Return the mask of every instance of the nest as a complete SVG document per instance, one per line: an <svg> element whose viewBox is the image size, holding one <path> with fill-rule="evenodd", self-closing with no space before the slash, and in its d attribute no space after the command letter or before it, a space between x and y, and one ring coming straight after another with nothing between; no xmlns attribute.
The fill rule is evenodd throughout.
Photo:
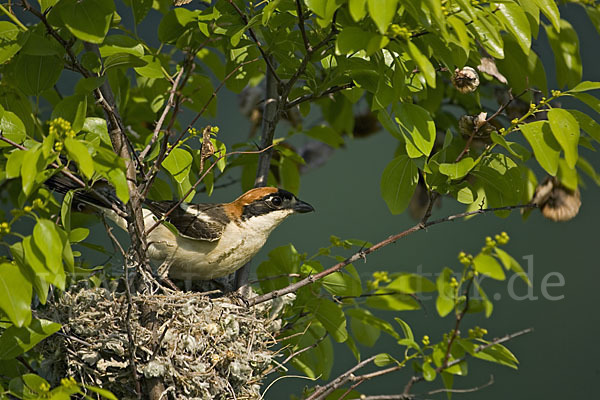
<svg viewBox="0 0 600 400"><path fill-rule="evenodd" d="M263 373L271 365L274 355L268 348L276 343L272 336L281 322L267 317L267 307L248 308L229 298L212 299L200 293L177 292L171 295L141 295L132 297L131 302L123 295L118 295L105 289L84 289L76 293L66 293L41 316L62 323L62 330L44 341L41 350L45 357L43 368L47 377L56 381L65 376L72 376L81 384L98 386L109 390L121 399L137 398L136 385L146 394L149 389L144 385L153 380L163 382L161 399L260 399L259 389Z"/></svg>

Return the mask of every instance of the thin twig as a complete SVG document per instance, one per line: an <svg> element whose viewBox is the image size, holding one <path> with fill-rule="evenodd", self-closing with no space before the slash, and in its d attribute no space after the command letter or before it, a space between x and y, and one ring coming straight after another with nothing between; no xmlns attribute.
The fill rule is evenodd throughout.
<svg viewBox="0 0 600 400"><path fill-rule="evenodd" d="M281 80L278 76L273 65L272 64L264 50L262 44L261 44L252 28L248 28L248 31L252 39L257 45L257 47L263 58L268 68L274 76L278 83L278 84L282 84ZM242 19L245 25L248 25L248 18L244 13L237 5L233 0L227 0L234 8L239 15Z"/></svg>
<svg viewBox="0 0 600 400"><path fill-rule="evenodd" d="M141 399L142 393L140 380L137 374L137 370L135 357L136 347L131 328L131 313L133 306L133 302L129 283L128 270L128 266L126 262L124 262L124 274L123 278L126 290L126 295L128 303L127 308L126 323L126 327L129 345L128 350L130 362L131 372L135 385L136 394L139 399ZM120 252L124 260L127 258L126 253L120 243L112 232L112 226L111 228L103 217L102 220L108 235Z"/></svg>
<svg viewBox="0 0 600 400"><path fill-rule="evenodd" d="M376 358L376 354L358 363L354 366L324 386L318 387L316 389L306 400L315 400L319 399L324 398L334 390L342 385L349 380L353 373L357 370L365 366L371 362Z"/></svg>
<svg viewBox="0 0 600 400"><path fill-rule="evenodd" d="M301 36L302 36L305 48L307 52L308 53L312 52L312 48L306 34L304 22L305 19L302 10L301 0L296 0L297 11L298 15L298 25L301 32Z"/></svg>
<svg viewBox="0 0 600 400"><path fill-rule="evenodd" d="M291 101L287 102L286 109L290 109L291 108L307 101L311 101L319 99L334 93L355 87L354 81L346 84L334 86L326 90L320 94L309 94L301 96Z"/></svg>
<svg viewBox="0 0 600 400"><path fill-rule="evenodd" d="M150 141L146 147L140 152L139 157L143 160L157 139L165 119L168 113L173 106L174 99L177 89L180 80L186 68L182 67L177 75L171 88L169 97L166 103L162 113L155 126L152 137Z"/></svg>
<svg viewBox="0 0 600 400"><path fill-rule="evenodd" d="M425 395L431 395L439 393L468 393L475 392L492 385L494 384L494 376L490 374L490 378L489 381L484 384L470 388L462 389L451 389L443 388L430 391L424 394Z"/></svg>
<svg viewBox="0 0 600 400"><path fill-rule="evenodd" d="M497 338L488 343L479 346L472 352L475 354L480 352L492 346L506 342L523 335L533 332L533 328L527 328L520 331ZM404 389L403 395L409 395L411 389L414 384L424 380L423 375L417 376L415 375L409 380ZM464 357L457 359L453 360L446 365L445 370L464 361L472 355L468 353ZM442 370L435 369L437 373L442 372Z"/></svg>
<svg viewBox="0 0 600 400"><path fill-rule="evenodd" d="M464 292L465 300L465 305L463 309L456 317L455 326L448 341L448 345L442 362L440 368L439 366L440 371L445 369L449 359L451 351L452 345L459 334L460 325L464 317L469 309L469 303L470 291L474 278L474 274L469 280L466 288Z"/></svg>
<svg viewBox="0 0 600 400"><path fill-rule="evenodd" d="M178 144L189 129L192 128L195 123L202 115L205 111L229 78L235 74L239 69L245 65L258 61L258 58L239 63L223 80L213 92L200 111L196 115L184 130L182 130L180 134L172 145L165 150L162 157L158 157L153 167L145 177L146 185L141 194L145 197L147 194L155 177L160 169L160 165Z"/></svg>
<svg viewBox="0 0 600 400"><path fill-rule="evenodd" d="M421 222L406 230L394 235L390 236L386 239L366 249L360 251L343 261L319 273L307 277L286 287L258 296L252 298L248 300L249 305L252 306L295 291L341 269L346 266L366 257L367 255L395 242L400 239L418 231L423 230L433 225L456 220L468 216L483 214L496 211L520 209L525 208L534 208L538 206L531 204L519 205L481 209L455 214L433 221L429 221L425 223Z"/></svg>

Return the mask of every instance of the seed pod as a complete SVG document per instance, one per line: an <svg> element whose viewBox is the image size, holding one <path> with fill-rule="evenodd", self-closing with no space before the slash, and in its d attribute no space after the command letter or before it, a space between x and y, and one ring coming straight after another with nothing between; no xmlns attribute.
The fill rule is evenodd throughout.
<svg viewBox="0 0 600 400"><path fill-rule="evenodd" d="M540 209L543 216L556 222L562 222L570 220L577 215L581 204L580 193L578 189L572 190L566 187L554 177L548 177L544 182L537 187L531 203L537 205Z"/></svg>
<svg viewBox="0 0 600 400"><path fill-rule="evenodd" d="M474 92L480 84L479 76L475 69L467 66L460 69L456 69L452 77L452 83L457 90L462 93L465 94Z"/></svg>

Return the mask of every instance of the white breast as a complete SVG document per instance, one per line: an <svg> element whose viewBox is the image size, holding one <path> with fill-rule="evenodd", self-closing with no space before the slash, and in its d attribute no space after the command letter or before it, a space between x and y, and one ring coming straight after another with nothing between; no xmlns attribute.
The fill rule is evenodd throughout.
<svg viewBox="0 0 600 400"><path fill-rule="evenodd" d="M174 235L166 226L160 225L151 232L147 238L148 248L148 255L152 261L158 264L165 262L169 264L169 276L176 279L208 280L228 275L240 268L252 258L263 246L272 230L291 214L292 210L280 210L264 215L253 217L238 224L229 223L223 233L220 240L213 242L189 239ZM155 225L155 218L149 210L144 210L145 224L147 228Z"/></svg>

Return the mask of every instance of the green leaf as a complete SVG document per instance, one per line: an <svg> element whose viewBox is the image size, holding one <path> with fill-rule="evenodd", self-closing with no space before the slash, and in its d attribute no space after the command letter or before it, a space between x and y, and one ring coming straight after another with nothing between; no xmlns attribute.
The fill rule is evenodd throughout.
<svg viewBox="0 0 600 400"><path fill-rule="evenodd" d="M37 56L20 54L15 66L15 76L16 80L15 84L27 95L38 95L44 91L53 87L58 80L63 70L63 60L57 56Z"/></svg>
<svg viewBox="0 0 600 400"><path fill-rule="evenodd" d="M313 312L316 319L320 322L335 341L339 343L345 342L348 336L348 333L346 329L346 319L341 307L331 301L324 299L314 299L307 305Z"/></svg>
<svg viewBox="0 0 600 400"><path fill-rule="evenodd" d="M439 164L439 172L453 179L458 179L462 178L468 174L471 170L475 164L473 158L469 157L465 157L457 163L443 163Z"/></svg>
<svg viewBox="0 0 600 400"><path fill-rule="evenodd" d="M105 72L115 68L138 68L146 66L147 62L141 57L136 56L128 53L119 53L110 56L106 58L104 64L104 68Z"/></svg>
<svg viewBox="0 0 600 400"><path fill-rule="evenodd" d="M494 257L484 253L479 253L473 260L475 271L488 276L494 279L499 280L505 280L505 274L501 266Z"/></svg>
<svg viewBox="0 0 600 400"><path fill-rule="evenodd" d="M600 89L600 82L584 81L582 82L581 82L571 89L566 92L569 92L574 93Z"/></svg>
<svg viewBox="0 0 600 400"><path fill-rule="evenodd" d="M428 111L417 105L410 103L400 103L395 109L396 121L404 133L409 135L412 140L412 144L425 156L429 156L433 148L436 136L436 129L435 124Z"/></svg>
<svg viewBox="0 0 600 400"><path fill-rule="evenodd" d="M349 10L351 15L355 22L357 22L363 19L366 15L366 10L367 0L349 0Z"/></svg>
<svg viewBox="0 0 600 400"><path fill-rule="evenodd" d="M562 19L560 21L560 32L557 32L556 28L545 26L546 33L553 51L556 65L556 79L560 88L566 87L573 87L581 81L582 73L582 65L579 50L579 40L576 32L569 22Z"/></svg>
<svg viewBox="0 0 600 400"><path fill-rule="evenodd" d="M446 266L438 277L436 281L436 286L438 291L438 295L436 301L436 308L440 316L444 317L450 313L454 308L454 301L455 293L454 289L450 284L451 279L452 275L452 271Z"/></svg>
<svg viewBox="0 0 600 400"><path fill-rule="evenodd" d="M124 2L127 6L131 7L136 25L138 25L147 15L152 8L153 0L125 0Z"/></svg>
<svg viewBox="0 0 600 400"><path fill-rule="evenodd" d="M580 128L590 135L592 138L598 142L600 142L600 125L593 119L588 115L580 111L571 109L567 111L576 119L578 123Z"/></svg>
<svg viewBox="0 0 600 400"><path fill-rule="evenodd" d="M406 48L407 52L416 64L420 71L423 75L427 83L430 87L435 88L436 86L436 74L435 69L432 64L429 60L419 49L412 41L408 41ZM370 0L373 1L381 1L379 0Z"/></svg>
<svg viewBox="0 0 600 400"><path fill-rule="evenodd" d="M15 264L5 262L0 265L0 290L3 294L0 297L0 308L14 325L18 327L29 325L31 318L31 309L30 307L33 289L32 284L22 272L20 268Z"/></svg>
<svg viewBox="0 0 600 400"><path fill-rule="evenodd" d="M521 7L521 6L515 3L498 3L498 8L500 19L503 20L505 26L508 30L515 38L521 47L524 53L528 55L531 44L531 30L527 16Z"/></svg>
<svg viewBox="0 0 600 400"><path fill-rule="evenodd" d="M21 168L22 188L23 193L28 197L34 189L38 175L46 167L42 155L42 149L40 144L37 144L29 149L24 156Z"/></svg>
<svg viewBox="0 0 600 400"><path fill-rule="evenodd" d="M549 19L553 26L556 31L560 31L561 27L560 18L560 14L556 2L553 0L533 0L537 5L543 14Z"/></svg>
<svg viewBox="0 0 600 400"><path fill-rule="evenodd" d="M0 65L11 59L21 48L27 39L27 35L21 32L17 26L7 21L0 21Z"/></svg>
<svg viewBox="0 0 600 400"><path fill-rule="evenodd" d="M50 284L45 279L49 273L44 266L42 261L37 258L35 253L32 258L31 240L31 236L27 236L22 242L17 242L10 246L10 250L13 258L26 274L28 277L29 282L33 282L33 287L41 303L46 305L47 296ZM26 256L25 245L28 244L27 263L25 260ZM41 274L34 268L40 268L42 273Z"/></svg>
<svg viewBox="0 0 600 400"><path fill-rule="evenodd" d="M196 18L197 13L186 9L182 7L178 7L169 11L161 20L158 27L158 37L161 42L166 43L170 43L174 42L181 37L186 30L189 29L189 25L193 23Z"/></svg>
<svg viewBox="0 0 600 400"><path fill-rule="evenodd" d="M483 163L479 164L471 174L477 178L477 183L481 184L485 192L485 199L489 207L499 207L520 204L524 199L526 176L522 175L522 170L518 167L514 161L504 154L492 153L486 157ZM507 216L511 211L495 213L500 216Z"/></svg>
<svg viewBox="0 0 600 400"><path fill-rule="evenodd" d="M127 203L129 199L129 192L125 172L125 166L123 160L111 150L99 147L96 151L93 159L95 171L108 180L115 189L117 196L123 203Z"/></svg>
<svg viewBox="0 0 600 400"><path fill-rule="evenodd" d="M414 341L414 336L412 330L408 324L404 321L401 319L397 317L395 317L396 322L400 325L404 334L404 338L409 340Z"/></svg>
<svg viewBox="0 0 600 400"><path fill-rule="evenodd" d="M72 202L75 194L75 190L70 190L64 195L61 207L61 222L63 226L67 231L71 231L71 214Z"/></svg>
<svg viewBox="0 0 600 400"><path fill-rule="evenodd" d="M447 18L447 21L454 30L455 35L456 35L461 46L465 49L469 49L470 47L471 39L468 33L465 23L459 18L453 15L452 15Z"/></svg>
<svg viewBox="0 0 600 400"><path fill-rule="evenodd" d="M597 97L587 93L577 93L573 96L584 103L598 113L600 113L600 98Z"/></svg>
<svg viewBox="0 0 600 400"><path fill-rule="evenodd" d="M504 49L503 40L500 35L498 27L490 21L492 14L489 14L483 11L478 12L479 18L475 19L470 26L475 30L482 46L494 57L498 59L504 59Z"/></svg>
<svg viewBox="0 0 600 400"><path fill-rule="evenodd" d="M106 119L95 117L89 117L84 120L84 124L82 128L83 132L88 132L93 134L100 138L101 141L105 144L112 147L112 143L108 134Z"/></svg>
<svg viewBox="0 0 600 400"><path fill-rule="evenodd" d="M280 180L281 187L288 191L297 195L299 193L300 181L300 172L297 163L288 157L282 157L282 158L279 164Z"/></svg>
<svg viewBox="0 0 600 400"><path fill-rule="evenodd" d="M80 227L81 228L75 228L69 232L69 241L72 243L78 243L84 240L89 235L90 231L89 229Z"/></svg>
<svg viewBox="0 0 600 400"><path fill-rule="evenodd" d="M512 155L519 158L524 161L528 160L531 156L531 154L526 148L519 144L514 142L510 142L505 139L505 137L495 132L491 132L490 136L493 142L503 147Z"/></svg>
<svg viewBox="0 0 600 400"><path fill-rule="evenodd" d="M118 400L118 398L113 394L109 391L105 389L93 386L87 385L85 385L86 389L87 389L102 396L104 398L111 400ZM132 0L133 3L140 0Z"/></svg>
<svg viewBox="0 0 600 400"><path fill-rule="evenodd" d="M376 25L380 33L385 34L394 17L395 16L398 2L398 0L367 0L369 14Z"/></svg>
<svg viewBox="0 0 600 400"><path fill-rule="evenodd" d="M79 132L82 129L86 115L87 105L87 95L73 95L62 99L53 109L51 117L53 119L60 117L71 123L72 128L75 133Z"/></svg>
<svg viewBox="0 0 600 400"><path fill-rule="evenodd" d="M382 175L381 186L381 194L392 214L399 214L405 210L408 205L416 187L418 182L418 168L408 156L402 155L392 160L386 167Z"/></svg>
<svg viewBox="0 0 600 400"><path fill-rule="evenodd" d="M303 132L308 136L327 144L332 147L337 148L344 143L343 138L332 128L328 125L323 124L312 127L309 131Z"/></svg>
<svg viewBox="0 0 600 400"><path fill-rule="evenodd" d="M5 169L6 177L8 179L19 178L23 160L26 153L26 151L17 149L10 153L8 157Z"/></svg>
<svg viewBox="0 0 600 400"><path fill-rule="evenodd" d="M64 142L67 153L70 158L76 161L78 166L85 176L89 179L91 179L94 173L94 164L91 156L88 151L88 147L83 142L73 138L66 138Z"/></svg>
<svg viewBox="0 0 600 400"><path fill-rule="evenodd" d="M139 41L128 36L122 35L108 35L100 48L99 46L100 55L104 58L117 53L128 53L141 58L144 54L144 47Z"/></svg>
<svg viewBox="0 0 600 400"><path fill-rule="evenodd" d="M458 339L457 341L468 353L477 358L507 366L512 368L517 369L518 360L506 347L500 344L495 344L481 351L479 346L466 339ZM489 342L483 341L483 346Z"/></svg>
<svg viewBox="0 0 600 400"><path fill-rule="evenodd" d="M187 151L180 148L174 148L171 152L165 159L162 164L162 165L173 177L177 182L182 183L188 176L190 172L193 160L192 155Z"/></svg>
<svg viewBox="0 0 600 400"><path fill-rule="evenodd" d="M555 177L558 167L558 163L560 152L560 146L553 135L549 125L546 121L536 121L531 123L520 125L519 128L532 148L536 159L542 168L551 175Z"/></svg>
<svg viewBox="0 0 600 400"><path fill-rule="evenodd" d="M71 0L62 2L59 9L60 17L67 28L74 36L83 41L98 44L102 43L108 31L115 9L115 3L111 0Z"/></svg>
<svg viewBox="0 0 600 400"><path fill-rule="evenodd" d="M362 292L361 282L351 276L342 272L335 272L335 273L328 275L322 279L323 288L333 295L338 296L360 296Z"/></svg>
<svg viewBox="0 0 600 400"><path fill-rule="evenodd" d="M423 372L423 376L425 380L430 382L434 380L435 380L437 374L435 370L431 365L429 362L425 362L422 366Z"/></svg>
<svg viewBox="0 0 600 400"><path fill-rule="evenodd" d="M574 116L566 110L558 108L554 108L548 111L548 118L552 132L554 136L564 151L566 161L570 168L574 168L576 164L578 156L578 147L580 132L579 124Z"/></svg>
<svg viewBox="0 0 600 400"><path fill-rule="evenodd" d="M383 289L375 291L375 296L369 297L366 302L368 306L379 309L396 311L409 310L415 310L420 309L420 305L414 298L409 295L401 293L387 294L390 291Z"/></svg>
<svg viewBox="0 0 600 400"><path fill-rule="evenodd" d="M373 315L370 311L363 309L355 308L351 308L346 311L347 315L360 320L365 324L376 327L380 330L388 334L396 339L400 339L399 335L394 329L392 325L387 321L383 319L377 317Z"/></svg>
<svg viewBox="0 0 600 400"><path fill-rule="evenodd" d="M51 221L46 219L39 219L33 230L33 238L37 247L40 249L45 258L45 264L51 272L56 273L63 269L62 265L63 243L59 234L57 225Z"/></svg>
<svg viewBox="0 0 600 400"><path fill-rule="evenodd" d="M360 343L366 346L370 347L374 346L380 336L381 330L377 327L369 324L360 319L361 318L351 317L350 320L350 325L355 338Z"/></svg>
<svg viewBox="0 0 600 400"><path fill-rule="evenodd" d="M26 129L24 124L21 120L15 113L5 110L4 111L1 116L0 123L0 130L5 137L15 142L20 144L25 140L26 134ZM0 147L4 147L11 146L7 144L7 143L1 142Z"/></svg>
<svg viewBox="0 0 600 400"><path fill-rule="evenodd" d="M368 57L383 48L389 43L389 39L385 36L376 33L365 31L357 27L347 27L337 36L336 43L336 54L341 55L345 55L361 51L362 49Z"/></svg>
<svg viewBox="0 0 600 400"><path fill-rule="evenodd" d="M24 353L32 348L44 339L56 332L61 328L60 324L50 321L42 319L34 319L28 326L22 327L12 326L5 330L0 338L0 360L6 360L14 358Z"/></svg>
<svg viewBox="0 0 600 400"><path fill-rule="evenodd" d="M381 367L386 366L392 364L399 364L398 360L397 360L393 357L387 353L380 353L375 356L374 363L376 366Z"/></svg>
<svg viewBox="0 0 600 400"><path fill-rule="evenodd" d="M138 74L144 77L149 78L160 79L165 77L163 72L162 65L159 58L152 55L145 55L139 59L147 64L140 67L136 67L135 70Z"/></svg>
<svg viewBox="0 0 600 400"><path fill-rule="evenodd" d="M409 294L425 292L430 292L436 290L436 286L428 279L420 275L411 273L404 273L395 279L386 286L387 289L397 290L403 293Z"/></svg>
<svg viewBox="0 0 600 400"><path fill-rule="evenodd" d="M532 286L528 276L518 262L511 256L505 251L497 247L494 250L494 251L506 269L512 271L520 277L526 282L528 286Z"/></svg>

